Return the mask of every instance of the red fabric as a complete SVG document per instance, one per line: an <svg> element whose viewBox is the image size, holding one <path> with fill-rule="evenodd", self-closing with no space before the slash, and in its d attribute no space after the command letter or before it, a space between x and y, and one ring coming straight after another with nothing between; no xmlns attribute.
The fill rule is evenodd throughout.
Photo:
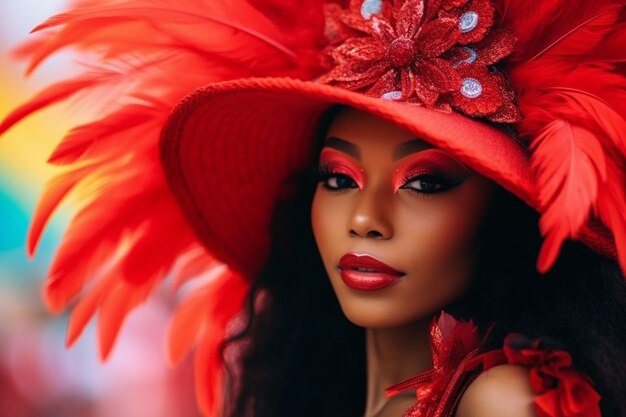
<svg viewBox="0 0 626 417"><path fill-rule="evenodd" d="M529 368L530 383L535 395L533 402L538 417L601 417L599 405L600 395L596 392L590 379L573 368L571 356L567 351L541 348L539 340L531 341L521 334L511 333L505 338L502 349L497 349L478 354L479 346L476 330L473 324L455 320L452 316L442 312L440 318L431 322L431 348L433 356L433 367L409 379L386 389L388 396L393 396L410 389L416 391L416 404L406 411L403 417L452 417L462 396L469 385L479 374L493 367L504 364L521 365ZM441 337L443 325L446 325L445 337Z"/></svg>

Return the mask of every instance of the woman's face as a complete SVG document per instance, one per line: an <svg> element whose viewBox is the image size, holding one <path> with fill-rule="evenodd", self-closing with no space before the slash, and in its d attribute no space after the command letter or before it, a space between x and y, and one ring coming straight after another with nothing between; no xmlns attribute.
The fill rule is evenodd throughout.
<svg viewBox="0 0 626 417"><path fill-rule="evenodd" d="M335 117L326 136L319 164L322 179L317 186L312 207L312 224L315 237L326 271L344 312L353 323L368 328L392 328L423 320L455 300L465 291L472 276L479 246L477 241L481 222L489 207L493 183L468 169L451 155L432 146L393 124L369 114L352 109L344 109Z"/></svg>

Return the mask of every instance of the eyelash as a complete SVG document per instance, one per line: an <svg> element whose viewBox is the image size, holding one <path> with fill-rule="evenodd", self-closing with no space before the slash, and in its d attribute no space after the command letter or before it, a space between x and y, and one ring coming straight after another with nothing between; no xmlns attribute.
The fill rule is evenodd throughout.
<svg viewBox="0 0 626 417"><path fill-rule="evenodd" d="M409 171L403 180L403 184L399 189L407 189L421 195L428 196L444 192L451 189L460 184L460 181L454 179L454 175L447 173L445 170L435 169L426 170L424 169ZM419 190L406 186L409 184L418 180L420 180L442 186L438 189L433 191L427 191Z"/></svg>
<svg viewBox="0 0 626 417"><path fill-rule="evenodd" d="M321 166L317 173L317 178L316 182L323 182L323 187L330 191L340 191L346 189L358 188L356 181L349 175L343 172L338 171L330 167L326 166ZM349 187L339 187L337 188L328 186L328 179L337 177L348 178L353 185Z"/></svg>
<svg viewBox="0 0 626 417"><path fill-rule="evenodd" d="M405 177L402 185L399 189L407 189L420 195L427 196L444 192L458 185L461 181L455 181L453 176L442 170L419 170L409 172ZM348 189L358 188L355 181L347 174L340 172L334 172L330 167L321 166L317 173L317 182L323 182L323 187L330 191L340 191ZM406 185L418 180L422 180L440 185L442 187L434 191L425 191L414 189ZM339 177L346 178L353 184L349 187L332 187L328 185L328 180L332 178L337 178Z"/></svg>

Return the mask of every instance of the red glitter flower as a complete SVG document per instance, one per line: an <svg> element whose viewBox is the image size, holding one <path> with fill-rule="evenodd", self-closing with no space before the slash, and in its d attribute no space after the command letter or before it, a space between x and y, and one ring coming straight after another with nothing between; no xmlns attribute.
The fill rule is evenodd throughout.
<svg viewBox="0 0 626 417"><path fill-rule="evenodd" d="M516 39L509 33L492 30L494 9L489 0L399 0L393 3L381 0L351 0L349 10L344 10L334 3L327 8L327 28L331 45L329 53L332 69L318 81L383 98L416 103L429 107L444 110L456 109L473 117L484 117L497 122L514 122L519 120L519 112L514 104L514 95L502 74L491 67L511 52Z"/></svg>

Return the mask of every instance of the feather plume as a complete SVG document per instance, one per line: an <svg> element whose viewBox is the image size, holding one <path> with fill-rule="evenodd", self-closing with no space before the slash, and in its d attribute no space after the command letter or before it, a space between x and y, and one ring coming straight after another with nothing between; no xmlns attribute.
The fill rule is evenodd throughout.
<svg viewBox="0 0 626 417"><path fill-rule="evenodd" d="M0 125L0 135L6 131L19 121L36 111L46 107L50 106L66 99L80 91L96 85L102 81L99 75L88 75L82 77L55 84L42 91L27 103L21 106L16 109L4 119Z"/></svg>
<svg viewBox="0 0 626 417"><path fill-rule="evenodd" d="M602 186L597 203L596 214L602 221L612 232L616 247L617 259L621 267L622 271L626 271L626 160L623 158L612 158L607 161L608 179Z"/></svg>
<svg viewBox="0 0 626 417"><path fill-rule="evenodd" d="M70 195L81 203L64 235L51 266L44 294L47 306L58 313L74 302L67 335L68 346L75 342L91 319L97 314L100 355L104 360L111 352L124 319L148 297L168 275L174 274L174 290L200 277L217 276L208 285L194 289L173 318L169 339L169 357L176 362L195 346L198 401L205 415L215 415L221 394L219 347L228 322L241 307L249 284L225 269L198 243L168 189L159 165L157 148L160 128L173 106L189 92L207 83L237 78L270 75L310 79L320 74L319 53L325 39L322 0L287 2L283 0L184 0L176 2L161 0L75 0L71 10L51 18L35 28L33 38L15 52L28 63L29 74L51 55L66 47L88 52L83 74L48 87L8 116L0 125L0 134L34 112L71 98L88 104L98 118L70 131L50 157L48 162L65 167L65 172L50 182L38 205L29 233L28 248L32 254L53 211ZM181 78L180 68L194 69Z"/></svg>
<svg viewBox="0 0 626 417"><path fill-rule="evenodd" d="M517 131L528 141L532 152L531 164L537 183L541 213L540 228L546 239L540 252L537 265L540 271L546 272L555 261L564 240L584 237L591 247L603 239L583 232L589 223L598 219L610 230L616 244L622 270L626 271L624 232L624 210L626 199L623 190L625 182L622 174L626 157L626 98L623 42L626 38L625 11L626 4L621 0L602 0L574 5L560 0L503 0L501 8L503 24L519 38L516 48L509 60L511 83L519 93L518 99L523 118Z"/></svg>
<svg viewBox="0 0 626 417"><path fill-rule="evenodd" d="M52 164L65 165L74 163L84 158L89 159L89 153L101 157L103 153L110 152L114 149L111 145L112 141L117 146L129 146L133 143L124 143L133 141L142 135L152 133L161 126L169 109L165 106L161 106L157 103L149 104L132 104L125 106L94 122L74 128L64 139L62 143L55 149L48 162Z"/></svg>
<svg viewBox="0 0 626 417"><path fill-rule="evenodd" d="M592 205L597 196L599 182L606 180L606 166L602 148L592 133L563 120L557 119L546 127L531 144L532 155L531 164L538 182L540 204L544 208L540 221L541 232L546 238L538 259L538 269L543 273L552 266L563 242L567 238L575 236L587 219Z"/></svg>
<svg viewBox="0 0 626 417"><path fill-rule="evenodd" d="M206 415L220 415L220 389L222 382L222 361L220 353L221 342L226 335L227 324L240 310L249 287L249 282L226 268L220 268L210 282L194 292L179 308L171 324L168 350L170 361L177 363L194 344L198 343L198 351L196 355L196 390L201 410Z"/></svg>
<svg viewBox="0 0 626 417"><path fill-rule="evenodd" d="M561 0L542 1L538 0L503 0L501 8L503 25L507 27L516 34L518 41L514 52L508 60L524 62L543 58L550 58L568 56L572 58L591 52L601 43L608 33L615 29L616 24L620 18L621 11L624 6L622 0L602 0L580 3L575 5Z"/></svg>
<svg viewBox="0 0 626 417"><path fill-rule="evenodd" d="M30 257L34 255L44 229L54 212L65 198L78 183L88 176L93 169L91 165L73 170L69 173L58 176L49 181L44 193L41 197L35 212L34 219L30 226L27 239L27 251Z"/></svg>

